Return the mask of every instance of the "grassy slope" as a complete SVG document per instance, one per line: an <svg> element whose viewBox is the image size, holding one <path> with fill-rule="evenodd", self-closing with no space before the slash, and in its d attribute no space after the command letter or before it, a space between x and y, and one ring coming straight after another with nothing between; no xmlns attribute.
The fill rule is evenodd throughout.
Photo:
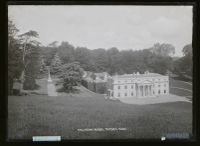
<svg viewBox="0 0 200 146"><path fill-rule="evenodd" d="M170 89L170 93L181 96L192 96L192 92L186 91L187 90L177 89L179 88L183 88L189 90L193 91L192 90L192 85L186 83L181 81L170 79ZM177 88L171 88L172 87L179 87Z"/></svg>
<svg viewBox="0 0 200 146"><path fill-rule="evenodd" d="M79 139L100 138L104 139L111 138L160 138L161 135L168 132L192 132L192 105L189 103L181 102L147 105L131 105L122 103L118 101L108 101L104 99L102 95L89 93L85 91L84 93L53 97L49 97L45 95L18 96L9 96L8 99L8 134L10 139L31 139L35 135L59 135L66 139L72 139L81 138ZM85 132L79 132L76 130L82 128L127 128L127 131L123 131Z"/></svg>

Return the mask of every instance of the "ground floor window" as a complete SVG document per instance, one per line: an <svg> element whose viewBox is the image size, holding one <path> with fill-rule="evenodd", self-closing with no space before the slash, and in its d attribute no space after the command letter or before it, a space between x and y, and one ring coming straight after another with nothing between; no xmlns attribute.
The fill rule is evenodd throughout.
<svg viewBox="0 0 200 146"><path fill-rule="evenodd" d="M118 93L118 97L120 97L120 93Z"/></svg>
<svg viewBox="0 0 200 146"><path fill-rule="evenodd" d="M166 90L164 90L164 93L166 93Z"/></svg>
<svg viewBox="0 0 200 146"><path fill-rule="evenodd" d="M125 96L127 96L127 93L125 93Z"/></svg>
<svg viewBox="0 0 200 146"><path fill-rule="evenodd" d="M133 92L132 91L131 96L133 96Z"/></svg>
<svg viewBox="0 0 200 146"><path fill-rule="evenodd" d="M160 94L160 90L158 90L158 94Z"/></svg>

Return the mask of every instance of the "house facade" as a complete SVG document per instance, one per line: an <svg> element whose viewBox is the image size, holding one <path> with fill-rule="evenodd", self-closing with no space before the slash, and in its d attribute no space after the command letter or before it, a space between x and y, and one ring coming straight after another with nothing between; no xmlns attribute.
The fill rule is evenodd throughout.
<svg viewBox="0 0 200 146"><path fill-rule="evenodd" d="M113 76L113 77L108 79L108 90L107 95L111 98L117 98L136 97L140 98L147 97L154 97L158 95L164 95L169 94L169 77L155 73L149 73L148 71L143 74L138 73L119 75Z"/></svg>

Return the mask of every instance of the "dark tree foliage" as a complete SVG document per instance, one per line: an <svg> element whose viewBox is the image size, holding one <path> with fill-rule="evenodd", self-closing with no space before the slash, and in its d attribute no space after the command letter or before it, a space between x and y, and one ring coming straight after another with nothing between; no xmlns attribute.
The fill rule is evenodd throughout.
<svg viewBox="0 0 200 146"><path fill-rule="evenodd" d="M70 63L75 61L75 50L74 46L73 46L67 42L62 42L60 46L58 46L57 52L60 57L62 62L65 63Z"/></svg>
<svg viewBox="0 0 200 146"><path fill-rule="evenodd" d="M62 62L58 54L57 53L54 55L54 59L53 57L50 68L51 73L54 74L58 73L62 64Z"/></svg>
<svg viewBox="0 0 200 146"><path fill-rule="evenodd" d="M92 71L96 69L94 69L94 64L92 58L92 54L90 50L84 47L77 47L75 50L75 60L79 62L80 62L81 67L85 69L84 70L88 71Z"/></svg>
<svg viewBox="0 0 200 146"><path fill-rule="evenodd" d="M40 72L41 64L42 66L41 62L40 53L40 48L36 46L33 46L31 47L35 49L32 49L30 55L28 57L29 63L26 69L25 76L24 89L27 90L25 89L32 90L37 89L38 85L36 84L36 80L35 80L38 76Z"/></svg>
<svg viewBox="0 0 200 146"><path fill-rule="evenodd" d="M189 44L185 46L182 51L184 55L184 56L180 58L175 61L174 62L174 69L173 71L180 76L184 76L186 78L192 78L192 69L193 65L192 58L193 55L192 50L192 44Z"/></svg>
<svg viewBox="0 0 200 146"><path fill-rule="evenodd" d="M9 95L12 94L13 84L14 83L14 79L18 79L20 77L23 66L22 65L22 53L20 49L19 41L16 37L16 32L17 34L18 30L15 26L13 22L9 19L8 22L8 93Z"/></svg>
<svg viewBox="0 0 200 146"><path fill-rule="evenodd" d="M121 74L137 72L144 73L147 69L151 72L157 72L155 73L165 74L169 71L173 72L177 70L177 67L174 65L178 63L172 59L174 59L173 55L175 51L174 45L168 44L163 44L157 43L153 46L147 49L134 51L132 50L126 50L120 51L115 47L110 48L106 50L102 48L96 49L91 50L85 47L76 47L76 48L67 42L62 42L61 44L50 51L49 55L47 50L46 53L43 53L44 57L46 54L47 62L53 58L48 56L54 56L57 52L64 64L65 63L70 63L75 61L79 62L81 67L86 71L99 72L107 72L112 75L117 74ZM188 57L182 58L184 61L190 63L187 65L191 65L190 59L191 61L191 55L184 55ZM190 70L185 68L181 70L187 70L188 75ZM188 53L188 49L184 49L184 53ZM45 48L48 49L48 47Z"/></svg>
<svg viewBox="0 0 200 146"><path fill-rule="evenodd" d="M175 54L175 47L173 45L169 44L164 44L166 43L160 44L161 43L157 43L155 44L154 45L154 46L148 49L151 51L151 52L157 55L164 56L170 56Z"/></svg>
<svg viewBox="0 0 200 146"><path fill-rule="evenodd" d="M72 62L74 63L65 64L60 67L61 69L61 73L60 78L64 79L63 80L63 88L65 92L72 92L74 91L74 87L79 85L80 84L81 84L83 72L83 69L80 67L79 62Z"/></svg>
<svg viewBox="0 0 200 146"><path fill-rule="evenodd" d="M55 47L51 47L47 46L49 47L41 47L41 53L44 59L44 61L46 65L46 66L50 66L53 58L54 58L55 55L57 51L57 48Z"/></svg>

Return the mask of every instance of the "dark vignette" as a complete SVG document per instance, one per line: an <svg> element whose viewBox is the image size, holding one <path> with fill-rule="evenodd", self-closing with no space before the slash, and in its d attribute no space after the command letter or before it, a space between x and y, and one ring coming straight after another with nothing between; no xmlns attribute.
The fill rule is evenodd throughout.
<svg viewBox="0 0 200 146"><path fill-rule="evenodd" d="M7 116L8 112L7 105L7 72L8 74L7 65L7 39L8 41L7 34L7 25L8 20L7 15L7 5L18 5L16 4L25 5L78 5L76 4L83 5L193 5L193 39L192 43L193 49L193 136L191 141L176 141L164 142L170 145L175 143L180 145L191 144L195 144L199 143L200 137L200 100L198 96L200 93L199 88L200 90L200 84L198 76L200 74L199 67L200 58L198 56L200 52L199 48L200 44L200 3L198 0L167 0L163 1L159 0L139 0L135 1L133 0L127 1L107 0L99 1L101 0L89 1L83 0L55 1L51 0L47 1L41 1L37 0L33 1L8 0L2 0L0 6L0 14L1 18L0 25L0 32L2 40L0 43L1 53L0 61L1 67L0 76L1 78L0 83L0 113L1 111L0 118L0 143L8 145L8 144L12 144L22 142L25 144L32 144L31 140L27 140L17 141L18 140L8 142L7 137ZM159 141L150 139L148 140L144 140L139 140L98 140L63 140L60 144L67 143L88 142L92 143L97 142L115 142L119 143L126 142L132 142L140 144L163 144ZM50 143L42 142L48 144ZM55 142L51 144L56 144Z"/></svg>

